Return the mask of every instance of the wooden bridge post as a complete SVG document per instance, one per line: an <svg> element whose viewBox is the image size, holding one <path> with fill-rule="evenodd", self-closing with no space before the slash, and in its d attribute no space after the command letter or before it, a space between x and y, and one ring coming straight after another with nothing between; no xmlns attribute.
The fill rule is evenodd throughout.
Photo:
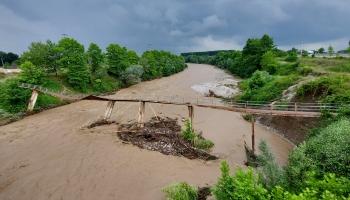
<svg viewBox="0 0 350 200"><path fill-rule="evenodd" d="M139 127L143 128L144 126L144 121L145 107L145 103L147 102L143 101L140 101L139 112L138 123Z"/></svg>
<svg viewBox="0 0 350 200"><path fill-rule="evenodd" d="M193 125L194 113L193 105L188 105L189 119L189 120L192 125L192 129L193 129Z"/></svg>
<svg viewBox="0 0 350 200"><path fill-rule="evenodd" d="M297 103L295 101L294 106L294 111L297 112Z"/></svg>
<svg viewBox="0 0 350 200"><path fill-rule="evenodd" d="M108 101L106 109L104 116L104 120L106 120L110 119L112 112L113 109L115 104L115 101Z"/></svg>
<svg viewBox="0 0 350 200"><path fill-rule="evenodd" d="M255 152L255 119L253 114L251 118L252 133L251 137L252 145L252 150L254 154Z"/></svg>
<svg viewBox="0 0 350 200"><path fill-rule="evenodd" d="M27 110L28 112L32 112L35 106L39 92L37 90L33 89L32 92L32 93L31 97L29 101Z"/></svg>

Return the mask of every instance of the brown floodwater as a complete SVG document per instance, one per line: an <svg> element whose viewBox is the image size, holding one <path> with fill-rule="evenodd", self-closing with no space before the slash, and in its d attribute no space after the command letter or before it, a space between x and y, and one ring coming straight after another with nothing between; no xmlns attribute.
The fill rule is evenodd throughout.
<svg viewBox="0 0 350 200"><path fill-rule="evenodd" d="M116 136L117 125L102 126L91 129L81 128L103 115L107 103L95 101L81 101L45 111L8 125L0 127L0 199L36 199L144 199L165 199L161 189L170 183L184 181L200 186L211 185L216 182L219 175L220 161L224 159L228 161L232 169L239 167L244 167L245 156L244 149L244 139L250 145L251 124L242 119L240 113L195 107L194 128L202 132L203 136L211 140L216 144L211 153L219 156L220 160L212 161L190 160L182 157L168 156L122 143ZM124 97L162 97L166 96L178 99L187 99L205 98L191 89L192 85L220 80L233 77L219 69L209 65L189 64L189 68L182 72L172 76L142 83L133 86L119 91L113 96ZM257 142L264 139L268 143L280 164L284 164L293 145L282 137L266 127L257 124L255 129ZM178 117L180 124L182 118L186 118L188 114L187 107L170 105L146 104L146 119L156 116ZM112 116L112 120L122 123L137 119L138 109L138 103L116 103ZM220 100L207 97L206 99L220 104Z"/></svg>

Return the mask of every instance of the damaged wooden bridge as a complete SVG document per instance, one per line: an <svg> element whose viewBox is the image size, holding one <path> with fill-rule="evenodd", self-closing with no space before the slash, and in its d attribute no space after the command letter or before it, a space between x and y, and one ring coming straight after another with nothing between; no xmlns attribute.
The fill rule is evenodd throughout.
<svg viewBox="0 0 350 200"><path fill-rule="evenodd" d="M344 104L334 104L317 102L315 103L293 102L268 102L246 101L235 101L231 100L227 101L218 101L218 99L205 97L201 98L192 98L190 99L177 96L171 96L141 97L137 98L127 97L114 97L90 95L89 96L73 95L69 95L62 93L56 93L40 86L28 84L21 84L20 87L32 90L32 95L28 104L28 110L29 112L33 111L39 93L42 93L54 96L62 99L71 100L84 100L103 101L108 102L103 118L103 120L109 120L116 102L130 102L139 103L139 108L138 123L140 127L144 127L144 120L146 103L153 104L164 104L180 106L188 106L188 119L193 123L194 113L194 107L208 108L248 114L252 115L251 119L252 127L252 150L255 151L255 141L254 126L255 122L254 115L261 115L285 116L294 117L320 117L323 111L327 111L333 113L337 113L339 109Z"/></svg>
<svg viewBox="0 0 350 200"><path fill-rule="evenodd" d="M54 92L40 86L29 84L21 84L19 87L30 89L33 91L28 107L28 111L32 111L39 93L43 93L63 99L70 100L83 100L106 101L108 102L104 118L108 119L112 112L115 102L140 102L140 112L144 113L146 103L159 104L166 104L184 106L188 106L190 116L193 116L193 107L199 107L217 109L256 115L270 115L283 116L306 117L320 117L323 111L328 111L336 114L342 104L323 103L319 102L312 103L296 102L269 102L247 101L234 101L232 100L219 102L213 98L204 97L202 98L185 98L177 96L167 96L128 98L113 97L89 95L89 96L76 95ZM143 119L143 115L138 118Z"/></svg>

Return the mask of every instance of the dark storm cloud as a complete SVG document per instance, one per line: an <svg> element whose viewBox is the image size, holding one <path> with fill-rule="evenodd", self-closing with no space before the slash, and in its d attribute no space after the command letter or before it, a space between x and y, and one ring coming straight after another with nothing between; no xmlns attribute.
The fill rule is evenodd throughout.
<svg viewBox="0 0 350 200"><path fill-rule="evenodd" d="M92 41L97 43L104 47L110 43L116 42L141 52L149 48L170 50L175 52L188 51L220 49L241 48L248 37L259 37L265 33L272 35L280 46L286 48L294 46L302 46L306 48L316 48L333 44L337 49L344 48L350 38L350 28L348 20L350 16L350 2L346 0L233 0L177 0L86 0L82 1L72 0L51 1L47 0L0 0L0 50L22 52L33 41L50 39L56 41L64 34L74 37L86 45Z"/></svg>

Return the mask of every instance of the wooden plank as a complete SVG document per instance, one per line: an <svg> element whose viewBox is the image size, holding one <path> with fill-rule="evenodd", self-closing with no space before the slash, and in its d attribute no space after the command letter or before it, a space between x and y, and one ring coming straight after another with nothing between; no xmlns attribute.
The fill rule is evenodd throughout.
<svg viewBox="0 0 350 200"><path fill-rule="evenodd" d="M36 90L32 90L32 94L29 101L27 110L28 112L32 112L34 109L38 96L39 92Z"/></svg>
<svg viewBox="0 0 350 200"><path fill-rule="evenodd" d="M213 105L199 104L192 104L188 102L172 102L161 100L151 100L133 99L111 98L102 97L94 96L89 96L85 98L82 100L86 100L111 101L109 100L124 102L138 102L153 103L160 104L179 105L183 105L187 106L189 105L207 108L217 109L244 113L260 115L273 115L280 116L303 117L320 117L321 113L317 111L314 110L306 111L301 110L301 108L299 105L297 111L294 110L296 109L290 110L278 110L278 108L274 105L272 110L271 107L261 108L249 108L248 103L243 104L243 107L235 107L234 105L224 106Z"/></svg>
<svg viewBox="0 0 350 200"><path fill-rule="evenodd" d="M139 115L138 120L139 127L143 128L144 126L144 122L145 106L146 102L144 101L140 101L139 111Z"/></svg>
<svg viewBox="0 0 350 200"><path fill-rule="evenodd" d="M115 101L108 101L104 116L104 120L109 120L111 116L115 103Z"/></svg>

